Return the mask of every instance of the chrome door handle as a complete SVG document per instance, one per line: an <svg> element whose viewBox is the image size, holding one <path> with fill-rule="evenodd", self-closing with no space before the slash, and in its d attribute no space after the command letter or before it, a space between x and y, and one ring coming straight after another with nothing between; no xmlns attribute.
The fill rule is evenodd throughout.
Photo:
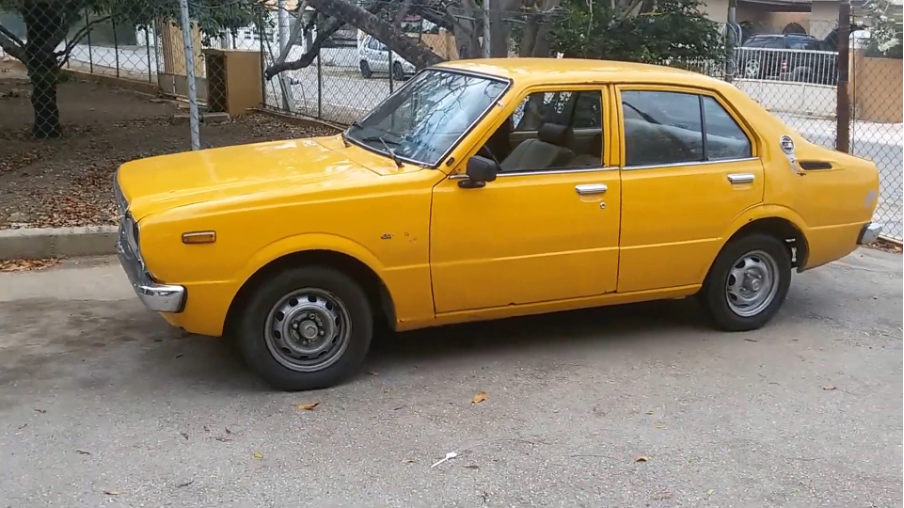
<svg viewBox="0 0 904 508"><path fill-rule="evenodd" d="M582 184L575 187L577 193L581 195L604 194L608 189L607 185L603 184Z"/></svg>
<svg viewBox="0 0 904 508"><path fill-rule="evenodd" d="M748 173L738 173L736 174L731 174L727 175L729 182L734 185L741 184L746 184L753 183L755 179L755 175Z"/></svg>

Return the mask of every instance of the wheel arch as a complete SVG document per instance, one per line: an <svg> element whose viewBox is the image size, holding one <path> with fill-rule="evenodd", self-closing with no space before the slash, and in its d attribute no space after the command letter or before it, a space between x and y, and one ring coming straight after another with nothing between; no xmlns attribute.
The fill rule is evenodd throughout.
<svg viewBox="0 0 904 508"><path fill-rule="evenodd" d="M799 273L805 267L809 254L809 245L806 237L801 228L789 219L781 217L764 217L749 222L739 229L727 240L726 245L734 239L753 233L760 233L769 235L785 241L792 259L792 265Z"/></svg>
<svg viewBox="0 0 904 508"><path fill-rule="evenodd" d="M316 265L334 268L349 276L359 284L365 292L376 316L382 318L389 327L394 329L396 321L395 304L387 285L372 266L353 255L337 249L318 247L284 253L270 260L252 272L244 281L232 300L227 311L224 326L225 333L234 329L242 309L255 288L277 273L290 267L310 265Z"/></svg>
<svg viewBox="0 0 904 508"><path fill-rule="evenodd" d="M785 242L792 260L792 267L801 273L806 267L810 252L810 248L804 227L800 225L802 221L789 209L781 207L766 207L753 210L733 225L732 232L727 238L720 249L719 254L735 239L754 233L766 234L777 238ZM715 257L707 270L707 274L715 261Z"/></svg>

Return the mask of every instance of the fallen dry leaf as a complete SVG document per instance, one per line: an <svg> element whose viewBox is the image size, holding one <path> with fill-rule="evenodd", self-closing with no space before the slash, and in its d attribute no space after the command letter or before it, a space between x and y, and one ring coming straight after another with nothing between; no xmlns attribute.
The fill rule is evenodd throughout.
<svg viewBox="0 0 904 508"><path fill-rule="evenodd" d="M664 424L657 424L655 427L658 429L665 429L666 427L666 425Z"/></svg>
<svg viewBox="0 0 904 508"><path fill-rule="evenodd" d="M0 261L0 272L16 272L42 270L57 265L60 260L55 258L50 258L46 259L26 259L8 260Z"/></svg>
<svg viewBox="0 0 904 508"><path fill-rule="evenodd" d="M476 404L481 403L487 400L488 396L487 392L482 391L475 394L471 401L472 404Z"/></svg>
<svg viewBox="0 0 904 508"><path fill-rule="evenodd" d="M256 459L263 459L264 455L260 452L257 451L253 453L253 457Z"/></svg>
<svg viewBox="0 0 904 508"><path fill-rule="evenodd" d="M648 462L649 460L649 458L645 456L639 456L635 458L635 462Z"/></svg>
<svg viewBox="0 0 904 508"><path fill-rule="evenodd" d="M311 411L318 407L320 403L319 402L316 402L312 403L308 403L295 405L296 409L303 410Z"/></svg>

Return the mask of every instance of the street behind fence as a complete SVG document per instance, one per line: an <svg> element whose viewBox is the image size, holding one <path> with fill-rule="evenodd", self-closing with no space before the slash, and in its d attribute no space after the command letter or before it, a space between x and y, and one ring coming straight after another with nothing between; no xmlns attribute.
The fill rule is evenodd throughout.
<svg viewBox="0 0 904 508"><path fill-rule="evenodd" d="M187 38L178 24L158 22L142 25L127 22L122 18L92 19L92 29L80 40L63 40L56 50L72 49L63 69L150 83L165 95L187 98L190 73L194 74L199 104L210 110L223 109L224 67L235 51L257 58L244 65L253 72L255 64L263 69L279 61L294 61L310 56L310 66L283 72L269 81L261 76L260 104L269 109L295 115L312 117L337 124L350 124L406 83L415 67L372 37L351 31L307 55L312 38L297 36L297 13L272 10L245 27L216 36L201 33L195 26ZM812 33L826 34L822 38L772 35L766 27L733 50L726 63L672 61L664 63L728 80L809 140L823 146L837 147L839 113L846 106L838 103L838 75L837 28L814 21L808 25ZM886 223L886 235L899 241L903 239L902 153L904 138L902 127L902 59L871 57L856 37L852 37L848 70L849 113L849 152L875 162L881 174L881 194L875 218ZM452 35L421 23L417 30L409 28L409 36L419 40L447 59L458 54ZM186 55L191 53L194 65L189 70ZM38 112L45 120L55 112ZM142 19L148 16L139 12L131 18ZM50 130L50 124L42 121L37 124Z"/></svg>

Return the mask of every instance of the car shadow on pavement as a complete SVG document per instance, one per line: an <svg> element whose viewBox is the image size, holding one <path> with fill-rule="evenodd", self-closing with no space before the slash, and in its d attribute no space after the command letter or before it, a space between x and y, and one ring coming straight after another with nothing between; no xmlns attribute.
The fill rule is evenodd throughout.
<svg viewBox="0 0 904 508"><path fill-rule="evenodd" d="M703 334L710 332L693 299L649 302L473 323L420 330L402 333L386 333L376 338L369 354L366 368L383 372L406 368L414 364L423 365L436 361L467 361L473 357L490 358L510 355L514 351L522 351L525 356L541 355L549 360L564 349L615 347L637 341L650 342L673 340L676 334L663 332L699 332Z"/></svg>
<svg viewBox="0 0 904 508"><path fill-rule="evenodd" d="M57 319L39 319L41 310L48 308L49 302L31 300L13 304L0 305L0 315L16 316L19 326L1 327L12 333L6 346L0 349L0 386L15 387L24 391L60 386L75 390L125 391L132 395L177 390L184 386L203 391L232 393L272 391L245 366L229 338L215 339L191 335L172 328L160 317L141 308L137 301L111 302L101 306L89 301L53 302ZM413 332L380 334L374 342L362 371L399 372L445 362L468 364L472 359L531 362L541 357L556 363L557 356L592 348L640 344L643 348L662 341L674 341L707 333L705 324L693 301L689 299L682 301L663 301L425 329Z"/></svg>

